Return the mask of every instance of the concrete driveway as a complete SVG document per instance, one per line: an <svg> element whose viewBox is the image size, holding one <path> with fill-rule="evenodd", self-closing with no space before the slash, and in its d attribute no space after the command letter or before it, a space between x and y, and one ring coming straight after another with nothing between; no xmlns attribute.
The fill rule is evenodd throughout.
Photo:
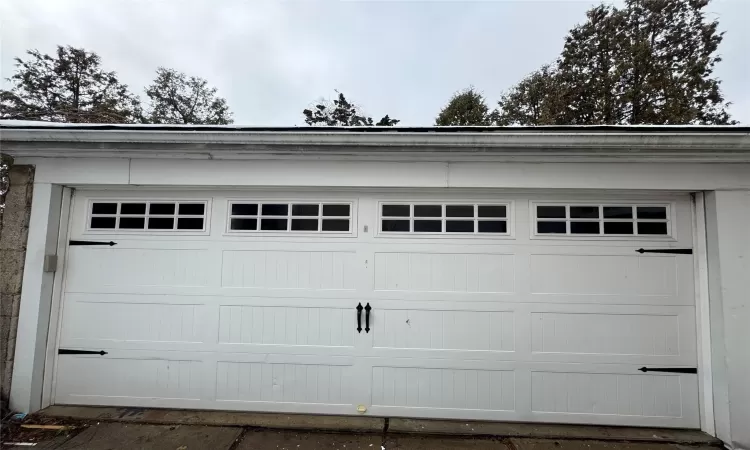
<svg viewBox="0 0 750 450"><path fill-rule="evenodd" d="M70 450L194 450L201 449L224 450L306 450L328 449L345 450L387 450L402 449L425 450L457 449L536 450L701 450L722 448L719 441L698 431L611 427L597 427L479 422L294 415L284 415L197 411L154 410L127 408L60 407L56 406L18 422L3 425L3 449L15 444L37 444L26 448Z"/></svg>

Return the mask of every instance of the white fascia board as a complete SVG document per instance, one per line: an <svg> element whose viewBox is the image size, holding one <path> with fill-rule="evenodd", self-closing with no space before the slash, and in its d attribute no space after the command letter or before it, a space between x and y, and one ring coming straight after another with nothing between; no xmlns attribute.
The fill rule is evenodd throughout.
<svg viewBox="0 0 750 450"><path fill-rule="evenodd" d="M608 189L676 191L693 191L723 189L750 189L750 163L714 164L697 164L678 162L656 164L639 162L577 163L540 163L397 161L324 161L319 158L307 160L259 160L253 161L95 158L18 158L15 163L36 165L35 181L77 187L109 185L236 187L299 187L435 188L484 189Z"/></svg>

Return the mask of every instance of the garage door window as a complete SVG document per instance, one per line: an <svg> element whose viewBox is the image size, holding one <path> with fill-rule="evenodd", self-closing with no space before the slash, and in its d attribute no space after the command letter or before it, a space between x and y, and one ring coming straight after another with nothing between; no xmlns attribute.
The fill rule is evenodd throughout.
<svg viewBox="0 0 750 450"><path fill-rule="evenodd" d="M207 201L187 201L183 202L165 201L108 201L92 201L88 225L90 230L158 231L204 231L206 223Z"/></svg>
<svg viewBox="0 0 750 450"><path fill-rule="evenodd" d="M413 234L426 234L430 233L451 235L460 234L487 234L508 235L508 204L440 203L382 203L380 207L380 231L384 234L406 233Z"/></svg>
<svg viewBox="0 0 750 450"><path fill-rule="evenodd" d="M229 202L228 232L242 232L337 233L351 233L352 203L337 203L257 202Z"/></svg>
<svg viewBox="0 0 750 450"><path fill-rule="evenodd" d="M670 236L669 205L661 205L567 204L536 204L534 208L535 214L535 234L540 235L565 235L584 236L588 235L613 236Z"/></svg>

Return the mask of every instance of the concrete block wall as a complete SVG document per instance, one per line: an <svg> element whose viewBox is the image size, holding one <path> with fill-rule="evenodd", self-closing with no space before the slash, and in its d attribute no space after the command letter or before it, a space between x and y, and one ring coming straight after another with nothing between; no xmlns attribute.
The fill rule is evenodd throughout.
<svg viewBox="0 0 750 450"><path fill-rule="evenodd" d="M0 218L0 409L3 413L7 410L12 375L22 283L33 188L34 170L32 166L11 166L10 175L10 187L5 200L5 209Z"/></svg>

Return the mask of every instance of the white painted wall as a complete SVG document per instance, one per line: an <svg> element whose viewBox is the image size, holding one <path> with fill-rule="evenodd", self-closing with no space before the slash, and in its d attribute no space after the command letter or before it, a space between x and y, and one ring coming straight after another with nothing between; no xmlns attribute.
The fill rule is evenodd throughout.
<svg viewBox="0 0 750 450"><path fill-rule="evenodd" d="M716 429L719 438L736 449L750 449L750 364L750 280L750 191L715 191L706 194L708 264L709 276L711 331Z"/></svg>

